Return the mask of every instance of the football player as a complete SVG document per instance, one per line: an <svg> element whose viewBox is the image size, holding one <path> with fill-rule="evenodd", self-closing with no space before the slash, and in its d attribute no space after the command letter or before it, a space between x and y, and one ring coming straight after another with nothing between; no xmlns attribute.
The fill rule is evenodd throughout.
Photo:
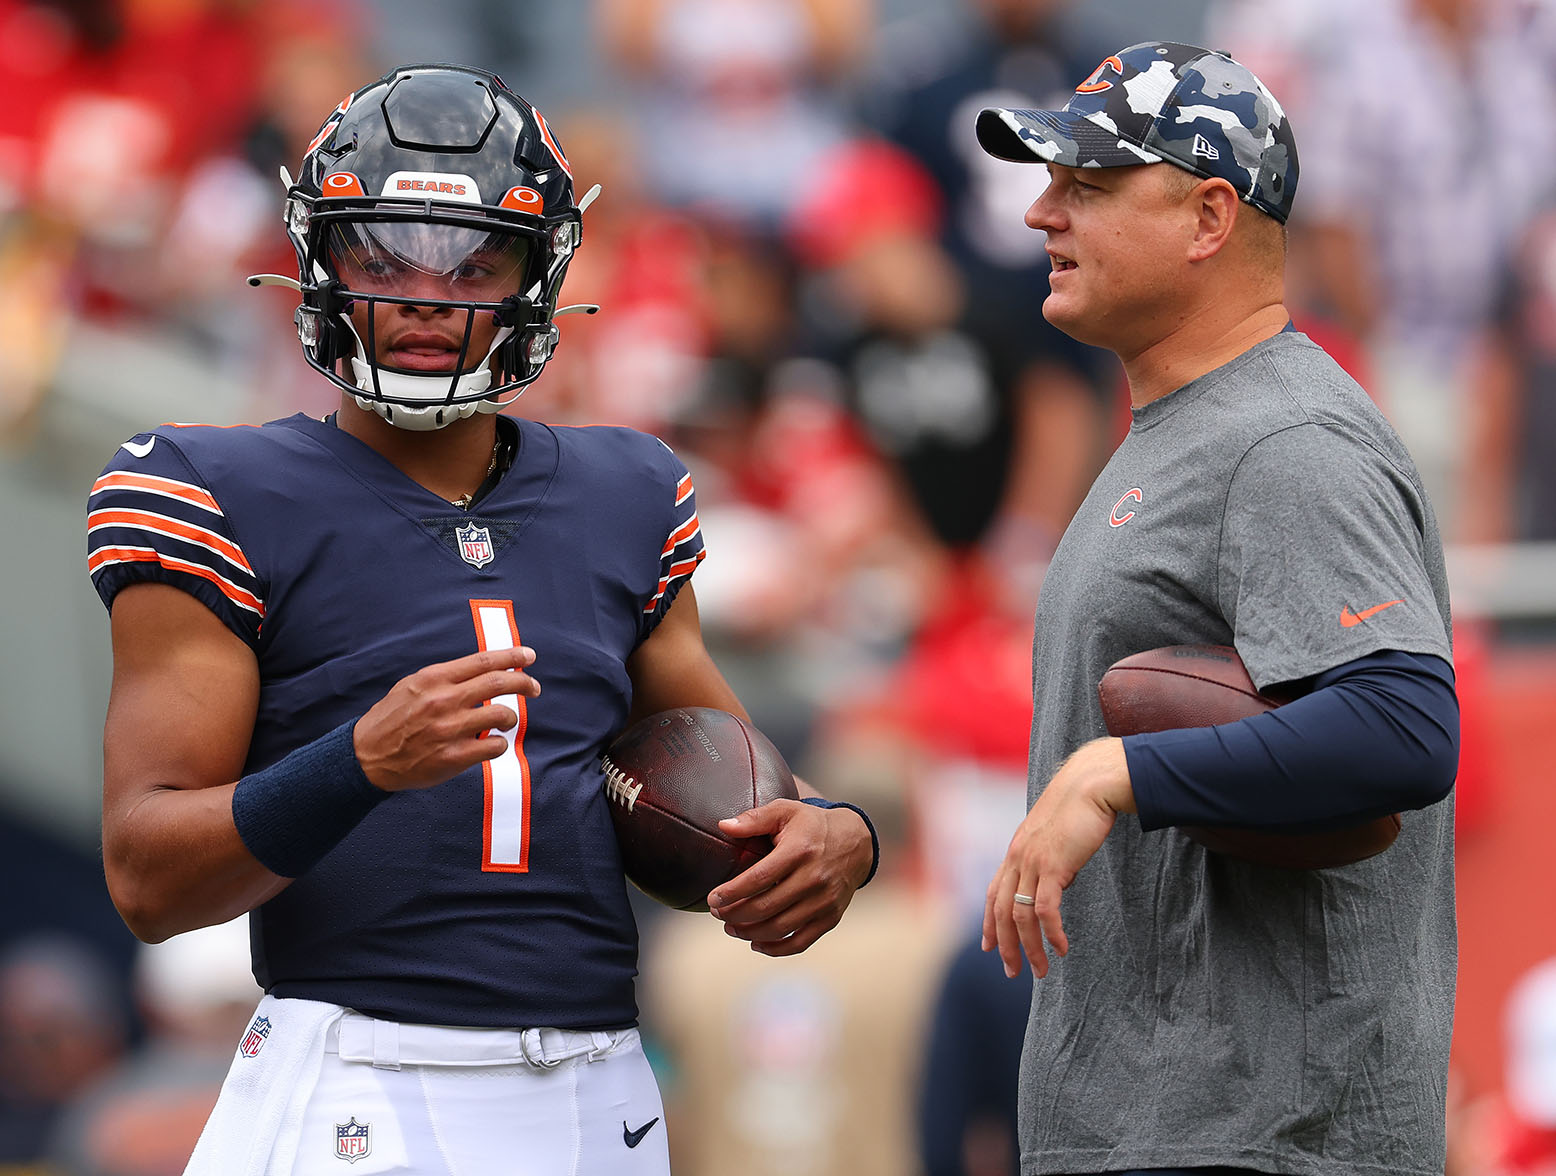
<svg viewBox="0 0 1556 1176"><path fill-rule="evenodd" d="M619 427L554 428L499 413L541 374L557 342L558 296L582 227L567 158L544 118L493 75L456 66L405 66L352 94L329 115L288 187L284 215L300 278L259 277L300 291L297 328L308 364L343 390L338 411L320 421L299 415L257 427L162 426L126 441L94 485L89 508L89 570L110 613L115 667L105 734L103 840L107 885L128 926L148 942L250 912L254 972L265 991L188 1171L233 1174L355 1171L665 1173L669 1167L660 1098L634 1027L637 940L598 765L605 742L636 717L687 704L745 712L704 649L690 577L704 553L689 472L660 440ZM810 796L742 814L727 830L774 837L771 855L709 897L730 932L770 956L801 952L834 925L874 868L875 838L863 813Z"/></svg>

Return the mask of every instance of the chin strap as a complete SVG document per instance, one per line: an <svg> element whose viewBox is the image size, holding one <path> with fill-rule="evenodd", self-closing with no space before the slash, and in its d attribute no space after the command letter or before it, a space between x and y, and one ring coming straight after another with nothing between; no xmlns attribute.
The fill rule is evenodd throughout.
<svg viewBox="0 0 1556 1176"><path fill-rule="evenodd" d="M482 395L492 382L491 357L512 332L512 327L498 329L491 347L475 369L460 374L456 381L446 374L418 375L377 369L368 361L362 340L347 316L346 321L357 341L357 353L350 361L357 388L365 392L375 392L384 399L356 396L355 400L361 406L380 415L391 424L414 431L434 430L480 411L497 411L502 406L490 400L463 399ZM447 403L450 384L462 403Z"/></svg>
<svg viewBox="0 0 1556 1176"><path fill-rule="evenodd" d="M376 414L395 427L409 431L426 432L434 431L473 414L492 401L476 401L459 404L418 407L399 403L393 404L360 396L354 396L355 403L360 407ZM379 377L385 382L392 374ZM490 411L497 411L495 405Z"/></svg>

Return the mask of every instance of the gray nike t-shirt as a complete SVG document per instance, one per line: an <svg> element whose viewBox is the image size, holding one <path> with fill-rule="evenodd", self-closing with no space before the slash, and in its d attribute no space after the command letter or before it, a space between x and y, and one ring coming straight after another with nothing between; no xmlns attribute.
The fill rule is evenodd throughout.
<svg viewBox="0 0 1556 1176"><path fill-rule="evenodd" d="M1269 869L1212 855L1173 828L1143 834L1137 818L1124 815L1063 897L1062 914L1072 948L1035 987L1020 1080L1023 1175L1221 1164L1280 1174L1441 1173L1444 1165L1444 1104L1456 966L1451 800L1405 815L1398 841L1381 856L1346 867L1312 872ZM1451 657L1448 593L1437 526L1408 453L1364 392L1307 337L1287 331L1141 410L1064 534L1042 588L1036 614L1029 799L1034 801L1066 755L1105 732L1095 687L1112 662L1139 651L1179 643L1234 644L1260 687L1306 677L1384 648Z"/></svg>

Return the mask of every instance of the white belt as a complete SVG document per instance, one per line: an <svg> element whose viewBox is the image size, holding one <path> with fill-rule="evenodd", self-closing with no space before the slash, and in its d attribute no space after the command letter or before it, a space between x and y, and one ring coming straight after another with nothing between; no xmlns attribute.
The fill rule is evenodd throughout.
<svg viewBox="0 0 1556 1176"><path fill-rule="evenodd" d="M583 1056L593 1060L638 1037L638 1030L592 1031L549 1028L499 1029L452 1027L383 1021L348 1010L328 1031L325 1050L349 1062L368 1062L377 1068L397 1070L403 1065L464 1067L523 1063L538 1068L551 1068L564 1061Z"/></svg>

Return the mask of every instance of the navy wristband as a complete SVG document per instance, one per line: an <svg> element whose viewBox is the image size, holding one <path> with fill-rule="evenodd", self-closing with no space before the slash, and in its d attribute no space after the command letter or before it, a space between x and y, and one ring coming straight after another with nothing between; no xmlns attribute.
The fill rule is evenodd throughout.
<svg viewBox="0 0 1556 1176"><path fill-rule="evenodd" d="M858 806L848 802L834 801L818 796L801 798L803 802L823 809L846 808L856 813L864 822L870 834L872 845L872 863L866 879L860 884L860 888L868 884L875 875L879 866L880 850L878 835L868 815Z"/></svg>
<svg viewBox="0 0 1556 1176"><path fill-rule="evenodd" d="M299 878L341 840L388 794L371 783L361 769L353 746L354 719L294 751L275 764L239 779L232 798L233 821L245 846L259 862L276 875Z"/></svg>

